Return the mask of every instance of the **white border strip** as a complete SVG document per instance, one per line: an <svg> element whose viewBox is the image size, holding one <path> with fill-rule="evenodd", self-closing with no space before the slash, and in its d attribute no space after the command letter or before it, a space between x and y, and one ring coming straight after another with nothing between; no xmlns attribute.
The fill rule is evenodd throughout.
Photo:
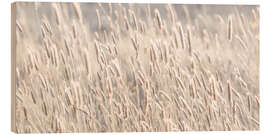
<svg viewBox="0 0 270 135"><path fill-rule="evenodd" d="M91 2L95 2L118 3L167 3L184 4L214 4L231 5L259 5L261 2L261 0L202 0L204 1L200 0L77 0L79 1L71 0L39 0L36 2ZM17 0L18 2L22 1L23 2L35 2L32 0Z"/></svg>

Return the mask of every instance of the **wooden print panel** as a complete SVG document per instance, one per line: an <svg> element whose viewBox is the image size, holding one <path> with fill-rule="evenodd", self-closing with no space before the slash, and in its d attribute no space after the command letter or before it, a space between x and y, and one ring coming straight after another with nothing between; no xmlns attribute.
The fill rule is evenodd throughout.
<svg viewBox="0 0 270 135"><path fill-rule="evenodd" d="M259 5L196 5L174 4L130 4L108 3L53 3L17 2L12 4L12 94L12 131L18 133L93 132L146 132L195 131L259 130L260 125L259 118L260 99L259 89Z"/></svg>

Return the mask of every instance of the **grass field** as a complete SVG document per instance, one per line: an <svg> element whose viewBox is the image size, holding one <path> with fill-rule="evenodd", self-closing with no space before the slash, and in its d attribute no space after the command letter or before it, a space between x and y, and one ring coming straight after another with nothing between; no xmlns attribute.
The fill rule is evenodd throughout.
<svg viewBox="0 0 270 135"><path fill-rule="evenodd" d="M16 31L16 132L23 133L50 132L99 132L174 131L259 130L260 125L259 116L260 103L259 90L259 6L207 5L129 4L63 3L27 3L19 2L17 4Z"/></svg>

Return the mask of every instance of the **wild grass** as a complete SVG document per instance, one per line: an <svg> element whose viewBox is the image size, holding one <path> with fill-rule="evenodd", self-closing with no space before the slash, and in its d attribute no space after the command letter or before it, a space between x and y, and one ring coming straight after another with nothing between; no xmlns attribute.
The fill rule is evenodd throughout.
<svg viewBox="0 0 270 135"><path fill-rule="evenodd" d="M224 15L217 15L201 13L194 18L190 16L190 10L187 5L183 6L186 15L180 19L173 5L163 5L167 12L154 9L149 5L145 4L145 8L135 9L131 3L128 7L120 4L99 4L94 11L86 14L94 14L90 21L85 19L81 4L77 3L67 4L49 3L53 10L49 16L43 15L41 11L34 11L41 19L39 25L33 30L31 25L25 21L30 18L22 11L16 21L17 30L16 75L16 130L20 133L36 132L40 133L49 132L104 132L165 131L202 131L225 130L259 130L259 110L260 106L259 87L259 9L256 5L252 10L248 10L244 13L234 9L232 14ZM93 30L89 29L89 23L97 23L97 29ZM39 40L34 40L35 34L41 34ZM36 9L40 9L43 4L36 4ZM143 17L138 11L145 11Z"/></svg>

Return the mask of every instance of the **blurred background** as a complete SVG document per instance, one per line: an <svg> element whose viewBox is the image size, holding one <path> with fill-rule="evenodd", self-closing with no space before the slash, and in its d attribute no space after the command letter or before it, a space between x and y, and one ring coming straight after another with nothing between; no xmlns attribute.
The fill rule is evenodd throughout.
<svg viewBox="0 0 270 135"><path fill-rule="evenodd" d="M107 15L111 16L112 22L116 17L115 11L121 12L119 6L124 7L124 8L128 14L128 10L134 11L137 17L143 21L146 21L147 17L147 13L150 9L152 19L154 16L154 10L157 9L159 10L162 19L168 19L168 13L169 13L167 4L148 4L116 3L111 4L111 12L110 9L110 3L84 3L80 5L79 3L83 18L83 23L88 26L90 33L98 30L98 24L97 20L96 9L98 9L100 14L101 18L102 29L108 29L109 25ZM218 16L226 20L229 15L233 13L238 13L248 18L252 16L252 9L255 9L259 7L258 5L210 5L202 4L204 5L190 4L172 4L173 9L175 10L176 18L185 26L186 23L191 24L199 23L201 22L196 22L196 18L207 16L214 17L218 18ZM26 2L19 2L17 8L18 8L17 19L23 27L27 25L29 32L34 32L35 34L33 38L36 40L40 40L41 33L40 29L42 17L46 17L49 21L51 26L56 25L56 15L55 10L51 3L44 2L40 3ZM64 12L66 21L72 23L73 20L76 19L76 13L71 3L58 3L60 8L58 9ZM212 30L209 27L208 30ZM214 32L216 30L212 29Z"/></svg>

